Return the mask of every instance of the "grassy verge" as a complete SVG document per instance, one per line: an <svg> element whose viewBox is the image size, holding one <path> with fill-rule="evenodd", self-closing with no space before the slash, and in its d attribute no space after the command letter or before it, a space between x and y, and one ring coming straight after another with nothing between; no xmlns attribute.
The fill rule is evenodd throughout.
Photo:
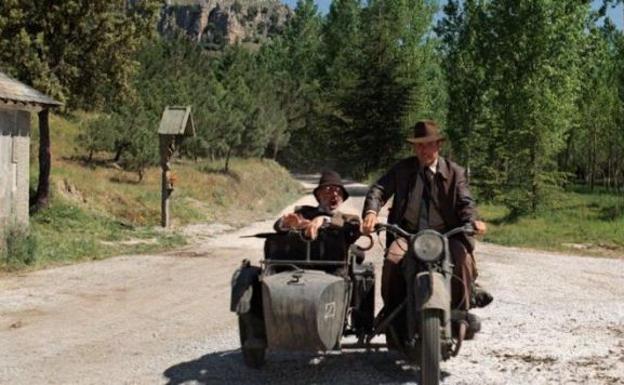
<svg viewBox="0 0 624 385"><path fill-rule="evenodd" d="M491 204L480 205L479 212L489 225L488 233L483 240L503 245L527 247L568 252L617 257L624 257L624 196L605 192L590 193L578 190L561 193L553 206L534 215L511 221L507 219L508 212L503 206Z"/></svg>
<svg viewBox="0 0 624 385"><path fill-rule="evenodd" d="M51 199L49 208L30 217L30 234L24 234L21 241L12 243L12 255L0 249L0 271L36 268L78 261L98 259L121 254L161 251L185 244L186 240L176 230L187 224L202 222L217 222L238 226L257 220L273 217L284 206L292 201L300 192L299 184L291 178L286 170L273 161L256 159L231 159L229 174L221 172L222 162L178 160L172 165L177 181L171 200L172 230L163 231L160 227L160 168L155 167L148 169L142 182L138 183L136 174L121 170L109 161L111 154L97 154L94 162L87 164L84 160L85 153L76 148L75 139L84 120L93 117L87 114L80 114L69 119L51 115L52 154ZM36 128L33 132L31 155L31 187L36 185L38 169L36 161L38 139Z"/></svg>

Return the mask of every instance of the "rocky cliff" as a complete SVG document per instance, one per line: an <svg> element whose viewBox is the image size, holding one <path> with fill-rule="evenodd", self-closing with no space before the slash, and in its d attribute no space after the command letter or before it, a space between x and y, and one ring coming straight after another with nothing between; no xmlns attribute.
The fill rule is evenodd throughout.
<svg viewBox="0 0 624 385"><path fill-rule="evenodd" d="M279 0L168 0L163 10L159 26L159 31L164 34L168 34L182 31L195 41L210 49L218 49L228 44L252 42L257 43L282 31L286 22L292 15L291 10Z"/></svg>

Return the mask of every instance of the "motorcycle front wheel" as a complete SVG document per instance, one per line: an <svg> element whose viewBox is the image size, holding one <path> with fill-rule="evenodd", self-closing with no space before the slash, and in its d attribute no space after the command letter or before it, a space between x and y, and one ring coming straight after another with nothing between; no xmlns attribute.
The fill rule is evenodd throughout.
<svg viewBox="0 0 624 385"><path fill-rule="evenodd" d="M421 330L421 346L420 385L438 385L440 381L440 318L437 310L433 309L427 309L422 311L420 320Z"/></svg>

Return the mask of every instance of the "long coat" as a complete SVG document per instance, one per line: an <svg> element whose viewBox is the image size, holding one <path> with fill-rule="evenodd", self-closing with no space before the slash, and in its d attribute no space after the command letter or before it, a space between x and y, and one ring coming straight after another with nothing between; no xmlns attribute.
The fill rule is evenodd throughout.
<svg viewBox="0 0 624 385"><path fill-rule="evenodd" d="M453 162L439 156L437 172L434 179L435 187L432 198L433 204L437 207L446 227L444 231L472 222L476 219L475 204L469 190L465 169ZM404 218L410 193L416 183L418 173L421 167L417 157L413 156L397 163L370 188L366 197L363 212L364 217L369 210L378 213L388 200L392 197L393 199L388 218L388 223L399 224ZM471 252L474 245L474 239L465 237L466 245Z"/></svg>

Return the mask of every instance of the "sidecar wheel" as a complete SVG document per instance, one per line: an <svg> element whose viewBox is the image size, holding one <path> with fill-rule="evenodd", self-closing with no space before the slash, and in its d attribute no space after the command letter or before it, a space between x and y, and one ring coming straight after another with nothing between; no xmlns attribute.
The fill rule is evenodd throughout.
<svg viewBox="0 0 624 385"><path fill-rule="evenodd" d="M440 321L438 313L435 309L424 310L421 314L421 346L420 385L438 385L440 381Z"/></svg>
<svg viewBox="0 0 624 385"><path fill-rule="evenodd" d="M351 323L358 337L369 334L373 331L375 315L375 286L374 283L361 301L357 309L351 313Z"/></svg>
<svg viewBox="0 0 624 385"><path fill-rule="evenodd" d="M265 363L265 359L266 343L261 337L264 333L258 330L262 325L260 320L256 317L250 314L246 314L238 316L239 326L239 333L242 353L244 362L246 366L255 369L260 369ZM243 317L250 317L247 320Z"/></svg>
<svg viewBox="0 0 624 385"><path fill-rule="evenodd" d="M255 369L260 369L265 363L265 348L242 348L243 357L246 366Z"/></svg>

